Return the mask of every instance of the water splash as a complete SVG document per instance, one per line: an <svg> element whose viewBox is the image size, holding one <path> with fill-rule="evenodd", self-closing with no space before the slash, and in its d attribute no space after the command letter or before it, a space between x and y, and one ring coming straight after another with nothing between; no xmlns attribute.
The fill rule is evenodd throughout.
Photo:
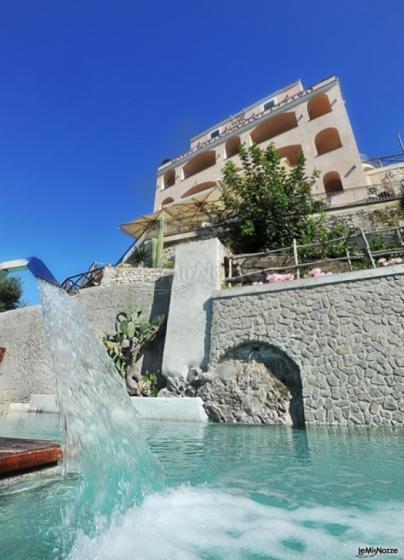
<svg viewBox="0 0 404 560"><path fill-rule="evenodd" d="M157 463L144 442L136 413L131 403L124 384L78 303L59 288L39 279L45 327L52 367L56 375L58 400L61 411L65 442L64 474L70 476L75 472L79 480L78 488L73 502L64 513L62 532L70 526L90 536L100 532L108 526L112 518L127 511L132 505L141 503L145 495L162 488L161 473Z"/></svg>

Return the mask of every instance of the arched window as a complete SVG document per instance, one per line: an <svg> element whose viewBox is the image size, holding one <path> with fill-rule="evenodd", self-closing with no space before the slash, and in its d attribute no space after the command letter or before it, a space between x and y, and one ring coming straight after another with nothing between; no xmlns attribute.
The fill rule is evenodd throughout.
<svg viewBox="0 0 404 560"><path fill-rule="evenodd" d="M308 114L311 120L323 115L332 111L331 105L329 99L327 95L322 93L315 96L310 99L307 105Z"/></svg>
<svg viewBox="0 0 404 560"><path fill-rule="evenodd" d="M227 158L233 157L233 156L238 154L239 152L239 148L241 144L241 141L239 136L234 136L230 138L229 139L226 143L225 149Z"/></svg>
<svg viewBox="0 0 404 560"><path fill-rule="evenodd" d="M315 138L315 143L318 156L336 149L342 146L342 143L339 134L338 130L335 128L327 128L318 133Z"/></svg>
<svg viewBox="0 0 404 560"><path fill-rule="evenodd" d="M341 179L339 173L335 171L332 171L325 174L323 178L324 189L326 193L330 194L343 191L343 187Z"/></svg>
<svg viewBox="0 0 404 560"><path fill-rule="evenodd" d="M298 161L299 156L302 152L302 146L300 145L290 145L278 149L276 150L278 154L281 158L286 158L291 166L296 165Z"/></svg>
<svg viewBox="0 0 404 560"><path fill-rule="evenodd" d="M212 188L216 186L216 182L212 181L208 181L208 182L201 183L196 185L189 189L184 193L182 194L181 199L194 195L198 193Z"/></svg>
<svg viewBox="0 0 404 560"><path fill-rule="evenodd" d="M208 151L200 154L196 156L186 163L183 168L184 179L185 179L210 167L215 165L216 161L216 155L215 151Z"/></svg>
<svg viewBox="0 0 404 560"><path fill-rule="evenodd" d="M294 112L288 112L268 118L254 129L251 133L251 138L254 143L258 144L294 128L298 125L296 115Z"/></svg>
<svg viewBox="0 0 404 560"><path fill-rule="evenodd" d="M175 183L175 170L173 169L168 171L164 174L164 188L168 188L174 185Z"/></svg>
<svg viewBox="0 0 404 560"><path fill-rule="evenodd" d="M161 204L161 208L165 206L174 202L174 199L172 197L168 197L164 199Z"/></svg>

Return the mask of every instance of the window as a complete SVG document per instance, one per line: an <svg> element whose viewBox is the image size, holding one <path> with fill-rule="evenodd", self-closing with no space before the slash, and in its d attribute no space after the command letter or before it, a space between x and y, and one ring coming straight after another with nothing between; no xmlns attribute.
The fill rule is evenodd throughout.
<svg viewBox="0 0 404 560"><path fill-rule="evenodd" d="M220 130L218 129L212 132L211 133L211 139L212 139L216 138L220 136Z"/></svg>
<svg viewBox="0 0 404 560"><path fill-rule="evenodd" d="M263 109L265 111L269 110L270 109L276 105L274 104L276 104L274 99L271 99L264 104Z"/></svg>

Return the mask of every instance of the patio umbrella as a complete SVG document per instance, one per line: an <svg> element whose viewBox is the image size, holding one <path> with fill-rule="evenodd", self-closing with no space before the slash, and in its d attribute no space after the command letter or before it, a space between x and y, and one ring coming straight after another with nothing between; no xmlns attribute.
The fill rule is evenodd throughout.
<svg viewBox="0 0 404 560"><path fill-rule="evenodd" d="M161 209L147 215L141 216L130 222L119 226L121 230L133 237L139 238L145 233L154 227L158 228L159 218L163 215L167 224L181 224L182 226L191 225L195 220L197 216L205 215L207 217L211 214L215 206L217 206L221 191L217 186L208 191L199 193L182 201L165 206Z"/></svg>
<svg viewBox="0 0 404 560"><path fill-rule="evenodd" d="M142 236L145 231L153 226L158 224L158 220L163 214L166 219L173 218L176 214L176 210L172 207L165 207L161 209L150 214L141 216L130 222L120 225L119 228L126 233L133 237L138 238Z"/></svg>

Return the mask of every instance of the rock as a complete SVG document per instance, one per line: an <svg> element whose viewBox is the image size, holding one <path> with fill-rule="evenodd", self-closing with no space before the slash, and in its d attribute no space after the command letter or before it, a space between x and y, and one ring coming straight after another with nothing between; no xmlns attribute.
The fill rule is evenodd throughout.
<svg viewBox="0 0 404 560"><path fill-rule="evenodd" d="M383 408L389 411L393 411L397 410L397 401L392 397L389 396L385 398L383 406L385 407Z"/></svg>
<svg viewBox="0 0 404 560"><path fill-rule="evenodd" d="M210 419L215 422L255 424L291 424L292 422L289 410L292 398L290 393L286 386L276 378L264 364L243 362L235 360L230 360L226 363L220 364L219 369L220 374L212 376L210 382L201 386L197 394L204 400L204 407Z"/></svg>
<svg viewBox="0 0 404 560"><path fill-rule="evenodd" d="M171 392L177 395L183 395L185 392L186 388L186 384L183 379L179 378L172 377L168 377L167 380L167 389Z"/></svg>
<svg viewBox="0 0 404 560"><path fill-rule="evenodd" d="M163 388L158 392L157 397L161 397L168 398L172 397L176 399L177 395L171 392L166 388Z"/></svg>
<svg viewBox="0 0 404 560"><path fill-rule="evenodd" d="M199 368L192 368L188 374L187 380L190 385L196 389L197 389L206 383L211 381L212 375L208 372L204 372Z"/></svg>

